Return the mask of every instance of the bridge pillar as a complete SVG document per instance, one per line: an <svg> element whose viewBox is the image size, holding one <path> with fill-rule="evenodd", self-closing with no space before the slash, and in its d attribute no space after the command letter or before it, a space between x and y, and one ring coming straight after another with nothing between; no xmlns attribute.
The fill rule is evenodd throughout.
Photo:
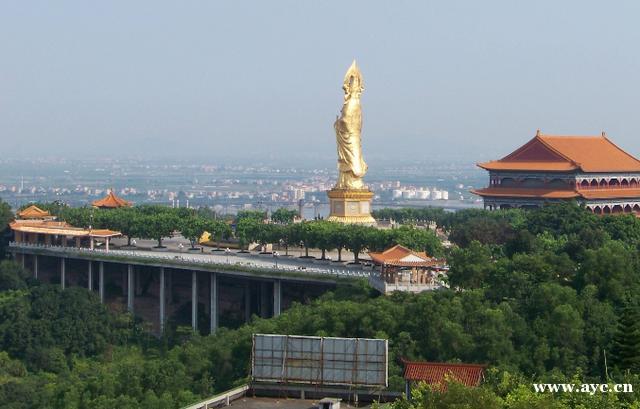
<svg viewBox="0 0 640 409"><path fill-rule="evenodd" d="M88 272L87 270L88 278L88 289L89 291L93 291L93 269L92 267L93 265L91 260L89 260L88 263Z"/></svg>
<svg viewBox="0 0 640 409"><path fill-rule="evenodd" d="M247 324L250 320L251 316L251 296L250 298L251 293L250 284L247 280L244 285L244 308L245 321Z"/></svg>
<svg viewBox="0 0 640 409"><path fill-rule="evenodd" d="M64 289L65 289L66 272L66 261L64 257L62 257L61 260L61 265L60 274L61 288Z"/></svg>
<svg viewBox="0 0 640 409"><path fill-rule="evenodd" d="M104 262L100 260L99 265L99 294L100 302L104 304Z"/></svg>
<svg viewBox="0 0 640 409"><path fill-rule="evenodd" d="M197 272L192 270L192 292L191 296L192 312L192 328L194 331L198 331L197 312L198 301L197 292Z"/></svg>
<svg viewBox="0 0 640 409"><path fill-rule="evenodd" d="M160 300L159 313L160 332L164 334L165 320L165 271L164 267L160 267L159 302Z"/></svg>
<svg viewBox="0 0 640 409"><path fill-rule="evenodd" d="M273 316L276 317L280 315L281 313L281 305L282 297L281 284L281 280L278 279L274 281L273 286L274 303L273 306Z"/></svg>
<svg viewBox="0 0 640 409"><path fill-rule="evenodd" d="M218 291L217 274L211 271L210 276L210 334L214 334L216 332L218 325Z"/></svg>
<svg viewBox="0 0 640 409"><path fill-rule="evenodd" d="M269 299L268 282L262 281L259 283L260 293L260 318L268 318L267 311L268 311Z"/></svg>
<svg viewBox="0 0 640 409"><path fill-rule="evenodd" d="M34 266L34 272L33 270L34 278L37 279L38 277L38 268L39 270L38 261L38 255L36 254L34 254L34 262L33 260Z"/></svg>
<svg viewBox="0 0 640 409"><path fill-rule="evenodd" d="M130 264L127 267L127 307L128 311L133 313L134 307L134 266Z"/></svg>

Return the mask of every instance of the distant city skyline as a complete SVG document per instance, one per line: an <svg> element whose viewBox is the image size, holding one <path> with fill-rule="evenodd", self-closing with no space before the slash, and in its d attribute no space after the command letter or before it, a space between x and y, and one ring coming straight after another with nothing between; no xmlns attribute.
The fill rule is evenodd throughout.
<svg viewBox="0 0 640 409"><path fill-rule="evenodd" d="M376 3L368 1L282 2L235 2L227 4L201 1L181 3L158 1L91 3L77 1L4 3L0 8L0 48L4 51L0 70L0 132L4 157L56 156L61 157L209 157L216 160L259 159L265 162L307 157L331 167L335 161L335 136L331 127L342 103L341 76L355 57L365 80L363 146L365 158L373 163L384 158L417 161L432 158L458 158L472 162L502 157L534 136L537 128L548 134L598 135L603 130L628 152L640 155L640 118L637 114L640 28L635 20L640 10L639 2L546 1L532 2L410 2Z"/></svg>

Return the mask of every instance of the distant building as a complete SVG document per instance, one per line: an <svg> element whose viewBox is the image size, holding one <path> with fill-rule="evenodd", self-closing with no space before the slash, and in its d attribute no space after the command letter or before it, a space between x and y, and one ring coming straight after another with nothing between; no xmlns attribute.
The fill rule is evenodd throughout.
<svg viewBox="0 0 640 409"><path fill-rule="evenodd" d="M471 191L483 198L485 208L494 209L538 207L547 202L575 200L594 213L599 214L625 213L640 214L640 161L614 144L604 133L600 136L566 136L544 135L538 131L535 137L524 145L502 159L478 164L478 166L489 171L490 182L488 187Z"/></svg>
<svg viewBox="0 0 640 409"><path fill-rule="evenodd" d="M125 207L131 207L131 202L125 200L119 197L111 190L110 190L106 197L95 201L92 204L93 207L98 208L109 209Z"/></svg>

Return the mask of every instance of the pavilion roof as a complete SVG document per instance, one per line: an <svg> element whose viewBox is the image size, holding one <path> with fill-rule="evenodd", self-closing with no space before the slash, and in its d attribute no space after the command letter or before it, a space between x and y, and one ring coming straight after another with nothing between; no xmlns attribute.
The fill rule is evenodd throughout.
<svg viewBox="0 0 640 409"><path fill-rule="evenodd" d="M426 267L435 265L436 260L430 257L424 252L416 252L400 245L396 245L382 252L370 252L368 253L374 263L379 264L399 266L414 266L418 267L422 266Z"/></svg>
<svg viewBox="0 0 640 409"><path fill-rule="evenodd" d="M110 208L131 207L132 203L119 197L111 189L105 198L94 201L91 205L98 208Z"/></svg>
<svg viewBox="0 0 640 409"><path fill-rule="evenodd" d="M404 373L404 379L410 381L421 381L433 385L443 385L447 377L450 377L466 386L471 387L478 386L484 377L484 372L486 365L478 364L446 363L404 361L405 366Z"/></svg>
<svg viewBox="0 0 640 409"><path fill-rule="evenodd" d="M479 163L478 166L487 170L540 171L559 172L576 171L600 173L605 172L640 172L640 161L630 154L620 148L607 138L604 133L600 136L585 136L543 135L538 131L535 137L513 152L499 160Z"/></svg>
<svg viewBox="0 0 640 409"><path fill-rule="evenodd" d="M51 235L60 235L72 237L116 237L121 235L121 233L117 231L113 231L106 229L91 230L72 226L65 222L41 220L17 220L9 224L10 228L15 231L26 233L33 233Z"/></svg>
<svg viewBox="0 0 640 409"><path fill-rule="evenodd" d="M49 212L41 209L35 205L32 205L17 213L20 219L48 219L53 217Z"/></svg>

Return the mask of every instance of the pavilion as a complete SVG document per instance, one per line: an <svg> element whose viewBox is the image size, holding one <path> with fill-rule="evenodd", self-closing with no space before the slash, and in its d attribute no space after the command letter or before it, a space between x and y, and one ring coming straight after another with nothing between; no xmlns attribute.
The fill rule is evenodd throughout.
<svg viewBox="0 0 640 409"><path fill-rule="evenodd" d="M444 269L444 261L429 256L424 252L417 252L400 245L396 245L382 252L368 252L371 259L380 273L380 277L385 284L385 293L394 289L406 288L412 291L420 291L432 288L438 284L436 282L440 272Z"/></svg>
<svg viewBox="0 0 640 409"><path fill-rule="evenodd" d="M31 206L17 213L17 219L10 223L10 227L14 234L14 240L18 243L25 243L34 245L72 247L87 247L94 250L96 243L104 243L106 251L109 251L110 240L114 237L122 236L120 232L104 229L86 229L72 226L64 221L58 221L48 212L38 208L37 206Z"/></svg>
<svg viewBox="0 0 640 409"><path fill-rule="evenodd" d="M132 203L128 201L117 196L113 191L112 188L105 197L99 200L95 200L91 205L96 208L107 209L111 209L125 207L131 207Z"/></svg>
<svg viewBox="0 0 640 409"><path fill-rule="evenodd" d="M640 161L614 144L603 132L601 136L569 136L543 135L539 130L535 137L513 152L501 159L478 164L478 166L489 171L489 187L471 190L483 198L485 208L492 209L539 207L545 203L574 200L595 214L610 214L615 213L640 214Z"/></svg>

